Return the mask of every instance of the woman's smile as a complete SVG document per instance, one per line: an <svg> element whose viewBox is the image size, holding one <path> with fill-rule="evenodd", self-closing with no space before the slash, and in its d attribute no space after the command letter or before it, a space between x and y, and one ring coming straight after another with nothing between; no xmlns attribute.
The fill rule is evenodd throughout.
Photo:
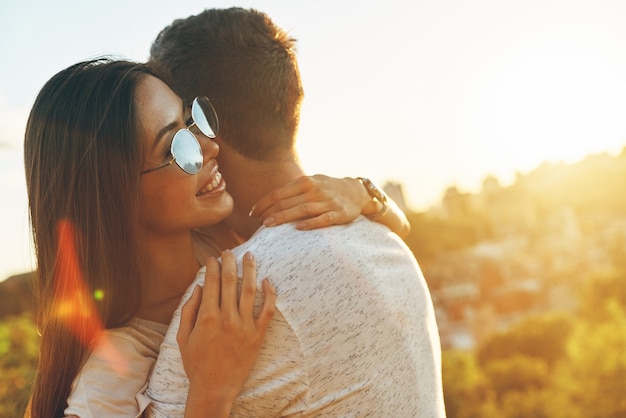
<svg viewBox="0 0 626 418"><path fill-rule="evenodd" d="M221 174L217 169L217 164L214 168L214 172L211 176L208 183L195 195L198 196L204 196L208 194L215 196L221 194L225 191L225 182Z"/></svg>

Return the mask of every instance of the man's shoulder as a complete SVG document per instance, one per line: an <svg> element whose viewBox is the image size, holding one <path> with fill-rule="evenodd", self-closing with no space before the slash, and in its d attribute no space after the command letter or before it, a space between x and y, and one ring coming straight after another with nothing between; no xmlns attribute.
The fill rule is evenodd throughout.
<svg viewBox="0 0 626 418"><path fill-rule="evenodd" d="M286 224L270 227L262 227L247 241L234 250L242 254L246 251L251 251L255 254L265 251L287 253L299 252L310 248L342 246L350 246L366 242L381 246L398 243L399 238L387 228L379 224L363 218L359 218L353 222L343 225L336 225L308 231L301 231L296 229L294 224Z"/></svg>
<svg viewBox="0 0 626 418"><path fill-rule="evenodd" d="M395 235L386 227L378 223L369 220L363 217L360 217L350 223L341 225L334 225L318 229L305 231L297 230L294 223L285 224L271 227L262 227L251 237L249 241L261 240L278 238L300 240L314 240L322 238L331 239L334 237L342 237L366 234L376 238L382 239L389 234Z"/></svg>

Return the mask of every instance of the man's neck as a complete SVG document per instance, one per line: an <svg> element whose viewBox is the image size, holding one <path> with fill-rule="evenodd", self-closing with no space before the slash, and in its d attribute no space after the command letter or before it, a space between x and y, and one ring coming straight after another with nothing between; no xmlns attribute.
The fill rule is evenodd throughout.
<svg viewBox="0 0 626 418"><path fill-rule="evenodd" d="M305 174L296 157L282 159L278 162L267 162L252 160L222 146L219 158L220 170L224 176L228 192L232 195L235 203L233 212L225 221L229 227L246 240L250 238L261 225L260 219L249 217L250 210L255 203L268 192L293 181Z"/></svg>

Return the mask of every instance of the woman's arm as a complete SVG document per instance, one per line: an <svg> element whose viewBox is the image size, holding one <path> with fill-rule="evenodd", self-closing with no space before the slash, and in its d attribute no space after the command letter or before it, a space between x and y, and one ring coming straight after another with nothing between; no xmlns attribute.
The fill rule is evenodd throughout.
<svg viewBox="0 0 626 418"><path fill-rule="evenodd" d="M258 318L253 317L254 298L256 291L256 262L249 252L243 258L243 281L241 295L237 301L237 269L234 255L228 250L222 253L221 275L220 265L215 258L208 258L206 269L205 284L203 288L196 287L191 297L182 309L180 326L177 338L181 353L184 368L190 383L185 412L185 417L228 417L234 401L246 380L258 355L275 308L276 291L266 278L263 282L264 304Z"/></svg>
<svg viewBox="0 0 626 418"><path fill-rule="evenodd" d="M295 227L302 230L309 230L337 224L343 224L351 222L359 216L363 215L390 228L394 232L402 238L406 237L410 231L410 225L405 215L396 204L379 189L383 195L385 202L373 197L367 186L367 179L359 178L335 178L323 175L301 177L295 181L272 191L260 199L253 208L250 215L259 217L267 227L293 221L299 221Z"/></svg>

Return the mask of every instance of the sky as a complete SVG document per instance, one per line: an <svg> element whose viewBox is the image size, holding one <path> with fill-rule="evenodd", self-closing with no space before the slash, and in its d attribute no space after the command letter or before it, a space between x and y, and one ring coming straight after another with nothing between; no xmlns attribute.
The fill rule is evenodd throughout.
<svg viewBox="0 0 626 418"><path fill-rule="evenodd" d="M209 7L253 7L264 12L298 40L298 58L305 91L297 150L308 174L322 173L339 177L367 176L379 184L391 181L402 183L408 205L415 210L424 210L438 203L448 186L472 193L480 191L484 177L495 174L506 187L517 174L531 171L543 162L576 162L591 153L619 153L626 145L626 2L619 0L358 0L318 0L314 1L272 0L243 1L143 0L124 1L34 0L0 0L0 177L0 227L5 236L0 241L0 279L34 268L29 232L22 149L24 127L33 102L41 86L58 71L78 61L102 55L112 55L139 61L147 60L152 39L172 20L189 16Z"/></svg>

